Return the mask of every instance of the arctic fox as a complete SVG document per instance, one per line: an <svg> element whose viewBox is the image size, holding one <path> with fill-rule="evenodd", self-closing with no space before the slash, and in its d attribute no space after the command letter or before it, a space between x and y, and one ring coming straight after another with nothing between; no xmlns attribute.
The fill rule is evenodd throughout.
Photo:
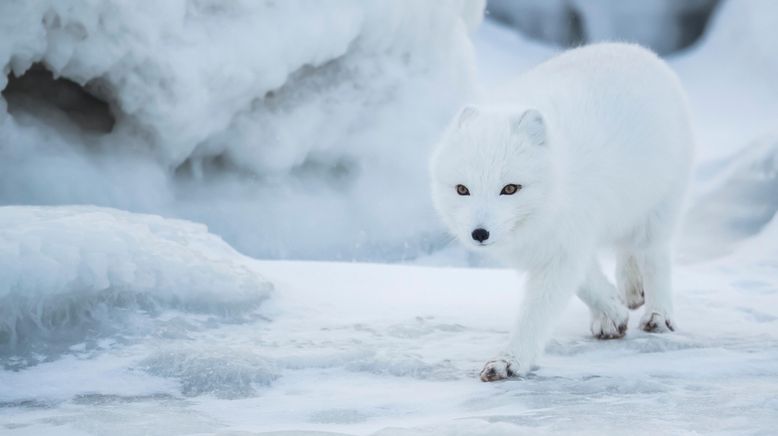
<svg viewBox="0 0 778 436"><path fill-rule="evenodd" d="M648 332L674 331L671 285L671 240L687 185L692 160L693 140L685 95L677 76L654 54L636 45L605 43L570 50L542 64L517 79L488 105L467 106L456 116L431 158L432 192L434 203L447 227L467 246L491 254L506 264L527 271L526 293L509 343L504 352L485 364L480 379L490 381L528 373L536 362L554 325L570 297L576 293L591 309L591 333L600 339L621 338L626 332L629 310L646 305L639 327ZM597 252L612 247L617 255L616 286L610 283L597 262Z"/></svg>

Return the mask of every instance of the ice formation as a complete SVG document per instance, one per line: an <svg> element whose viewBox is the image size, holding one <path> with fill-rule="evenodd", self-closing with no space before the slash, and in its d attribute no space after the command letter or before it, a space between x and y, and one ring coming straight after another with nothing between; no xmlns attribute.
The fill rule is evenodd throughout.
<svg viewBox="0 0 778 436"><path fill-rule="evenodd" d="M482 18L483 0L461 0L431 3L411 1L239 1L187 0L130 2L82 0L64 1L3 2L0 6L0 64L4 73L0 79L0 203L24 204L87 203L199 220L243 251L264 257L395 258L411 257L435 244L438 228L426 199L426 152L449 117L472 91L474 65L469 35Z"/></svg>
<svg viewBox="0 0 778 436"><path fill-rule="evenodd" d="M113 334L124 336L145 335L152 331L146 321L169 309L226 319L249 317L270 294L271 286L258 271L253 261L238 253L218 237L208 233L204 225L96 207L0 207L0 355L4 366L22 366L35 362L35 355L47 360L75 344L88 344Z"/></svg>

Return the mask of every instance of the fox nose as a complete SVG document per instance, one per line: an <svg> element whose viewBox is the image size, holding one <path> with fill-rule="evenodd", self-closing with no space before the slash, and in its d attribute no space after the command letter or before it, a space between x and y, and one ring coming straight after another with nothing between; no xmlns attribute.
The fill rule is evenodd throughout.
<svg viewBox="0 0 778 436"><path fill-rule="evenodd" d="M478 228L473 231L471 235L473 239L479 242L483 242L489 238L489 233L486 229L480 228Z"/></svg>

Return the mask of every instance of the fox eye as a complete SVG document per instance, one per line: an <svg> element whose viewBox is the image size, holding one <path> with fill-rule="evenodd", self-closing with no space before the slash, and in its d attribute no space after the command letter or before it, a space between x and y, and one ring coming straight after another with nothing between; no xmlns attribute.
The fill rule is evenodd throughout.
<svg viewBox="0 0 778 436"><path fill-rule="evenodd" d="M515 184L506 184L502 189L500 193L500 195L512 195L519 191L522 187L521 185Z"/></svg>
<svg viewBox="0 0 778 436"><path fill-rule="evenodd" d="M457 184L459 185L456 185L456 192L461 196L465 196L470 195L470 193L467 187L461 184Z"/></svg>

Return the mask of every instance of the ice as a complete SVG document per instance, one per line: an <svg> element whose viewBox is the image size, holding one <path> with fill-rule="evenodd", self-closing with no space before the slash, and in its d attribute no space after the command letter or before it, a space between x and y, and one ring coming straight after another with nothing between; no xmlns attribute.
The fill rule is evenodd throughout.
<svg viewBox="0 0 778 436"><path fill-rule="evenodd" d="M273 369L274 364L258 356L244 351L225 348L210 349L205 352L199 348L193 347L189 349L173 350L166 350L152 355L140 362L139 366L150 374L179 380L181 393L185 396L194 396L208 393L218 397L230 399L257 395L256 387L265 387L278 377L277 371Z"/></svg>
<svg viewBox="0 0 778 436"><path fill-rule="evenodd" d="M19 430L52 431L54 416L58 431L108 431L118 434L185 434L192 429L179 419L184 413L206 433L297 431L307 435L319 430L351 435L385 434L508 434L525 431L551 434L617 432L643 433L684 431L738 433L772 428L776 421L774 413L778 350L778 293L774 279L761 287L734 282L745 278L775 278L775 258L763 253L682 267L677 270L679 329L674 335L651 335L636 329L640 313L633 313L626 339L609 343L589 338L587 310L581 302L571 303L538 372L526 379L493 384L480 383L476 376L481 364L507 337L513 308L520 297L519 276L507 270L297 262L259 262L278 289L269 302L276 308L268 321L221 323L213 328L191 331L186 339L158 337L134 345L106 350L91 358L71 356L18 371L0 373L0 400L10 405L0 409L0 421ZM760 276L751 272L767 262L774 266ZM163 424L157 429L148 427L149 419ZM25 405L24 400L45 402L39 406Z"/></svg>
<svg viewBox="0 0 778 436"><path fill-rule="evenodd" d="M135 336L148 334L147 317L157 317L165 310L175 310L230 319L248 316L269 296L271 286L255 268L249 259L239 254L219 238L209 233L203 225L148 215L140 215L99 207L0 207L0 353L6 367L35 363L36 356L48 360L76 345L87 341L93 349L99 338L119 333ZM155 324L157 329L170 328L171 320Z"/></svg>
<svg viewBox="0 0 778 436"><path fill-rule="evenodd" d="M6 88L0 101L0 203L9 204L93 204L202 222L242 252L264 258L407 259L438 248L444 238L427 200L426 163L428 149L457 107L473 94L474 60L469 34L480 23L484 4L478 0L449 0L435 4L412 1L233 1L187 0L126 2L81 0L66 4L58 1L4 2L0 7L0 67L0 89ZM64 95L80 85L82 99L65 103ZM400 213L391 206L399 202L408 206ZM94 99L101 110L87 111Z"/></svg>

